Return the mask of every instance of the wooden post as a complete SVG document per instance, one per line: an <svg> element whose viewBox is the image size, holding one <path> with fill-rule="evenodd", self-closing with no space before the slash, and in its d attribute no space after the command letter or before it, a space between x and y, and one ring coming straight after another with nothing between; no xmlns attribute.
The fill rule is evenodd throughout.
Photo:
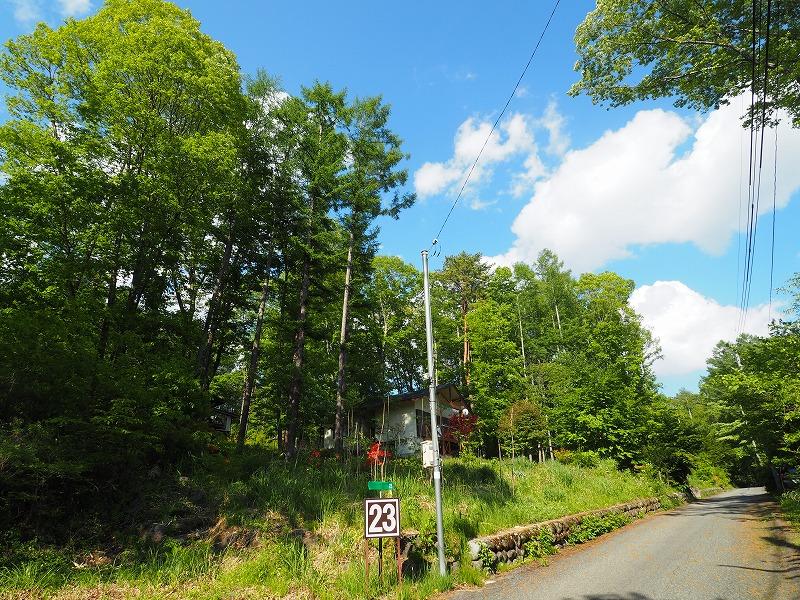
<svg viewBox="0 0 800 600"><path fill-rule="evenodd" d="M401 550L400 537L396 537L396 548L397 570L397 582L398 586L402 584L402 567L403 559L401 555Z"/></svg>
<svg viewBox="0 0 800 600"><path fill-rule="evenodd" d="M383 537L379 538L378 568L379 580L381 588L383 587L382 562L383 560Z"/></svg>

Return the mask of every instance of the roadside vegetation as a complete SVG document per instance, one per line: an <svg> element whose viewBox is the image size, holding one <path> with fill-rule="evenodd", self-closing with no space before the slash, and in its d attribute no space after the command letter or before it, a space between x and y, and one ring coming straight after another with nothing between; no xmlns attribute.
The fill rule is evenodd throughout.
<svg viewBox="0 0 800 600"><path fill-rule="evenodd" d="M781 510L783 514L793 525L798 532L800 532L800 488L781 494L780 503Z"/></svg>
<svg viewBox="0 0 800 600"><path fill-rule="evenodd" d="M0 588L11 594L23 592L59 597L81 597L96 587L106 594L127 593L155 597L172 594L178 597L281 596L291 592L299 597L339 598L364 596L365 588L363 566L363 503L370 473L360 462L343 463L306 456L294 464L256 447L239 456L226 452L200 457L189 475L178 475L173 485L165 486L165 478L153 483L149 494L161 493L172 497L172 509L157 516L166 526L164 539L157 539L145 523L140 536L120 541L117 549L98 546L49 547L6 538L0 568ZM428 563L435 560L432 485L417 459L392 460L386 464L386 477L395 482L401 503L403 529L419 531L416 547L422 549L410 557L401 597L423 597L457 583L477 583L484 575L473 569L464 553L467 540L519 524L545 520L644 497L665 496L673 489L652 477L619 471L612 461L601 461L591 468L550 461L540 464L524 459L501 461L472 458L445 460L444 513L448 557L461 565L445 580L428 574ZM391 553L387 543L384 587L380 588L373 555L371 593L377 595L396 586ZM196 519L210 511L214 517L198 531L176 532L174 528L181 520ZM571 541L578 543L607 531L608 523L597 523ZM200 489L206 496L202 504L189 505ZM163 510L169 504L157 502Z"/></svg>

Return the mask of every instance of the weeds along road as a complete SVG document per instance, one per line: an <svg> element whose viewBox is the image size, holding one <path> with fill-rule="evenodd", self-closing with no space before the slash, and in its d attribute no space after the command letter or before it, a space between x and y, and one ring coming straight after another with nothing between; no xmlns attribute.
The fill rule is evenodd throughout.
<svg viewBox="0 0 800 600"><path fill-rule="evenodd" d="M445 597L449 600L505 599L549 600L800 600L800 546L787 527L772 517L776 507L762 487L734 490L645 519L581 547L570 548L551 558L549 566L527 565L497 577L494 582L479 589L458 591Z"/></svg>

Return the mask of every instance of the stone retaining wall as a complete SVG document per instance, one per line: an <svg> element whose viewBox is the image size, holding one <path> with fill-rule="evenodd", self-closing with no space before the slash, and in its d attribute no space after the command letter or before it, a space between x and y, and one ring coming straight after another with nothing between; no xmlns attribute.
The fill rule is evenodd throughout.
<svg viewBox="0 0 800 600"><path fill-rule="evenodd" d="M612 513L625 514L633 519L661 509L661 501L657 498L646 498L605 508L567 516L553 520L516 527L469 541L470 558L473 565L478 568L488 567L493 570L501 563L518 561L524 557L525 545L543 530L548 529L552 532L554 541L557 546L563 546L571 532L589 515L604 516ZM489 565L485 564L481 552L484 547L488 551Z"/></svg>

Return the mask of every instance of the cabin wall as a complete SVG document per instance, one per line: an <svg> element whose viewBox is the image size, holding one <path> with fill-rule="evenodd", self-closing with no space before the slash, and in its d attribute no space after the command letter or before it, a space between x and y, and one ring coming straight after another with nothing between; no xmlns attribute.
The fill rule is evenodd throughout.
<svg viewBox="0 0 800 600"><path fill-rule="evenodd" d="M390 408L386 416L384 434L378 437L382 442L395 444L395 453L399 456L407 456L412 455L419 451L420 441L417 436L416 427L415 406L411 403L404 403L403 405ZM380 422L376 426L380 430Z"/></svg>

